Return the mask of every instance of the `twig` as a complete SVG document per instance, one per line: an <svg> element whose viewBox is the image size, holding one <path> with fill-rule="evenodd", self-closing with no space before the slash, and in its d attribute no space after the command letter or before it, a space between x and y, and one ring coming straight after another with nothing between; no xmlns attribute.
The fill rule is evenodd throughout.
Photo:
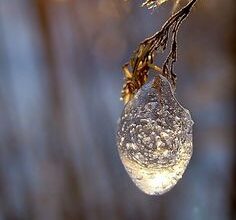
<svg viewBox="0 0 236 220"><path fill-rule="evenodd" d="M167 78L172 85L173 89L175 89L176 83L176 75L173 71L174 62L176 62L177 58L177 36L179 28L184 19L188 16L192 8L197 0L191 0L190 2L176 13L170 17L162 27L160 31L156 32L152 37L147 38L139 44L139 46L132 56L129 62L124 65L123 68L125 76L125 80L122 91L122 95L121 97L126 104L141 87L147 81L149 70L153 69L158 72ZM164 52L167 47L170 35L172 36L171 43L170 51L164 63L163 62L162 68L155 66L154 61L155 55L159 52ZM130 67L131 71L127 68Z"/></svg>

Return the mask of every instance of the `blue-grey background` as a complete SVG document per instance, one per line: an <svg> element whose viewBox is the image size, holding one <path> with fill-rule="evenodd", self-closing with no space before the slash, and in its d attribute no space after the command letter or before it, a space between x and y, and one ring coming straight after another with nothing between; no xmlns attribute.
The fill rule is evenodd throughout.
<svg viewBox="0 0 236 220"><path fill-rule="evenodd" d="M199 0L190 17L184 23L179 32L179 53L176 71L178 76L177 95L180 102L191 111L194 122L194 154L188 168L181 181L169 192L159 197L145 195L131 182L120 161L116 147L115 136L117 121L124 105L119 100L123 77L121 67L128 59L140 41L149 36L159 29L171 12L171 2L153 12L140 7L141 1L101 0L0 0L0 220L114 220L152 219L169 220L217 220L236 219L236 197L235 192L236 175L234 162L236 158L234 138L235 134L235 73L236 69L235 48L236 33L235 26L235 0Z"/></svg>

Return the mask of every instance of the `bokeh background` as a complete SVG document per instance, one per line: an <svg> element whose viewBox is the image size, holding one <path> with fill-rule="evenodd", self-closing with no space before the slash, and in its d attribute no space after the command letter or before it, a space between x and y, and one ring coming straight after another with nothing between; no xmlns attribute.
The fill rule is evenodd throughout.
<svg viewBox="0 0 236 220"><path fill-rule="evenodd" d="M163 220L217 220L236 219L236 188L235 108L236 38L236 8L234 0L199 0L190 17L182 25L179 35L179 53L176 71L178 76L177 95L181 103L192 112L194 122L194 152L193 157L183 178L171 191L159 197L145 195L133 184L122 166L116 147L115 138L117 121L124 105L119 100L123 77L120 66L127 61L139 42L159 29L171 12L171 1L154 12L140 7L141 1L103 0L0 0L0 220L124 220L154 219Z"/></svg>

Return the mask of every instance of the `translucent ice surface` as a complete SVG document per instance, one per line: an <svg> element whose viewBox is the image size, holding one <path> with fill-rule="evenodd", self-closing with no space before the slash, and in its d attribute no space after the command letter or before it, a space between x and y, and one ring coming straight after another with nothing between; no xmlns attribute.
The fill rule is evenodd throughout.
<svg viewBox="0 0 236 220"><path fill-rule="evenodd" d="M153 195L163 194L171 189L181 178L187 166L192 155L192 129L193 123L189 111L181 106L174 96L171 86L167 79L160 75L145 85L138 91L133 99L126 104L119 121L117 136L117 143L120 157L124 166L134 183L143 191L148 194Z"/></svg>

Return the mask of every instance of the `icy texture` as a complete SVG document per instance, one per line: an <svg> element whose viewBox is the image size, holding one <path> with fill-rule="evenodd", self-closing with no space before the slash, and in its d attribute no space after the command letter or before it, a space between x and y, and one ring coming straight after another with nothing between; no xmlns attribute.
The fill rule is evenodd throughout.
<svg viewBox="0 0 236 220"><path fill-rule="evenodd" d="M174 96L171 86L165 77L159 76L145 85L138 91L133 100L129 101L125 107L120 119L117 134L117 143L120 156L123 164L134 183L143 191L148 194L153 195L163 194L171 189L181 178L188 164L192 154L192 127L193 123L189 111L180 105Z"/></svg>

